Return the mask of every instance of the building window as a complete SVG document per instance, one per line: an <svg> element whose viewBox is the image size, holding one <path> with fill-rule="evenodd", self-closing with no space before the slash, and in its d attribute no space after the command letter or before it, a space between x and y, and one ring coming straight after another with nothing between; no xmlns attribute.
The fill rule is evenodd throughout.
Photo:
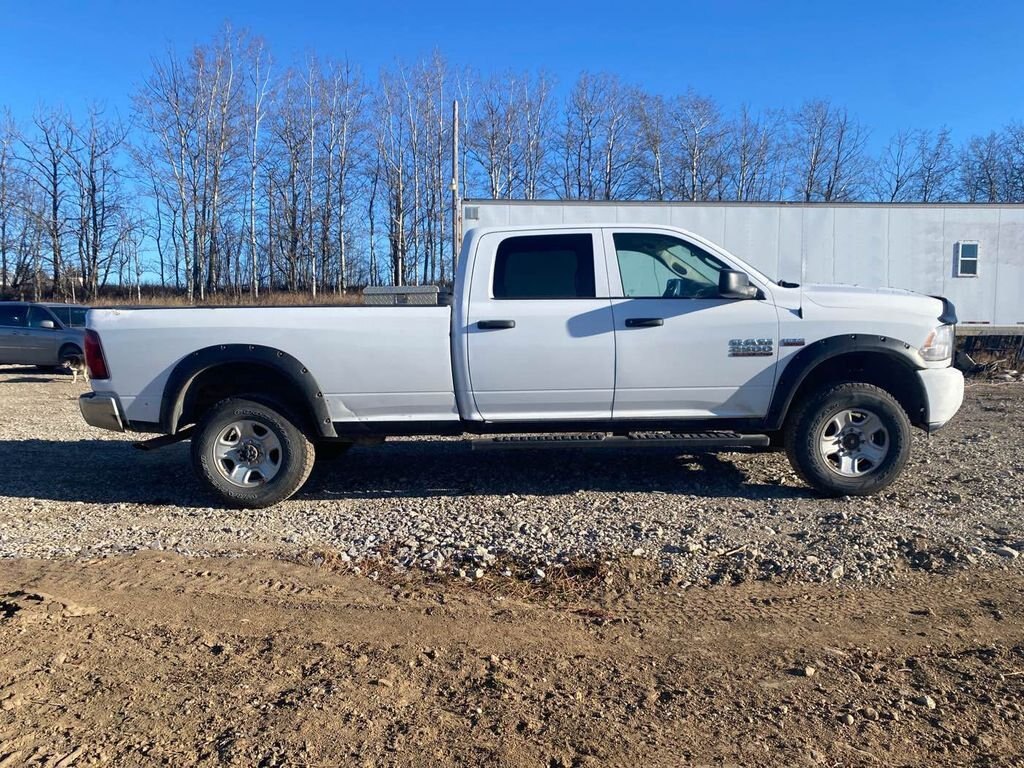
<svg viewBox="0 0 1024 768"><path fill-rule="evenodd" d="M976 241L961 241L956 243L955 255L954 274L957 277L978 277L979 255L979 243Z"/></svg>

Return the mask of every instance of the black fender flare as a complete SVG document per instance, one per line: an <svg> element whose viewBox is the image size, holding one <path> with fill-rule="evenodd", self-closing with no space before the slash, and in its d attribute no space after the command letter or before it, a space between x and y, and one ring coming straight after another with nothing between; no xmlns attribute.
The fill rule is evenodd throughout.
<svg viewBox="0 0 1024 768"><path fill-rule="evenodd" d="M312 373L298 360L284 351L262 345L226 344L207 347L193 352L180 360L173 368L164 387L161 400L160 417L161 430L168 435L177 433L189 387L199 375L215 367L232 363L255 364L269 368L284 376L295 388L307 405L321 437L336 437L336 433L321 389Z"/></svg>
<svg viewBox="0 0 1024 768"><path fill-rule="evenodd" d="M841 355L859 352L879 353L892 359L912 371L922 370L926 367L917 349L904 341L885 336L865 334L851 334L828 337L811 343L794 355L786 365L777 381L765 421L767 430L781 429L797 392L809 375L820 365Z"/></svg>

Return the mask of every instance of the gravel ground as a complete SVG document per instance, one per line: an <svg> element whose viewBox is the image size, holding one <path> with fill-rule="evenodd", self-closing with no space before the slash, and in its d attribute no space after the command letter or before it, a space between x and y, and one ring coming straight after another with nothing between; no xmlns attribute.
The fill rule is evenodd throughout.
<svg viewBox="0 0 1024 768"><path fill-rule="evenodd" d="M820 500L800 484L781 453L678 456L663 447L619 452L587 449L473 451L460 440L403 440L357 448L339 461L319 465L305 489L295 498L266 511L223 510L193 482L186 443L146 454L132 449L128 438L88 428L78 415L76 398L86 387L67 378L11 367L0 369L0 557L88 557L149 549L168 549L188 555L262 553L304 558L333 557L372 572L381 563L458 573L472 579L497 570L542 579L561 564L577 559L640 557L656 560L672 583L699 585L761 578L885 582L911 569L942 570L964 567L1021 569L1024 565L1021 477L1024 467L1024 383L972 384L963 410L951 426L931 438L917 435L913 457L901 480L887 492L869 499Z"/></svg>

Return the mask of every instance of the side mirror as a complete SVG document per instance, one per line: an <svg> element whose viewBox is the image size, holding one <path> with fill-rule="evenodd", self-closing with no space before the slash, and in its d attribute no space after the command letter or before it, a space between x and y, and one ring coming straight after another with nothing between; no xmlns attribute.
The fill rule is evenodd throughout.
<svg viewBox="0 0 1024 768"><path fill-rule="evenodd" d="M743 272L731 270L724 270L719 273L719 294L721 298L734 299L753 299L758 297L759 291L756 286L750 284L748 275Z"/></svg>
<svg viewBox="0 0 1024 768"><path fill-rule="evenodd" d="M43 320L39 322L39 327L43 329L48 329L52 330L56 328L55 323L51 320Z"/></svg>

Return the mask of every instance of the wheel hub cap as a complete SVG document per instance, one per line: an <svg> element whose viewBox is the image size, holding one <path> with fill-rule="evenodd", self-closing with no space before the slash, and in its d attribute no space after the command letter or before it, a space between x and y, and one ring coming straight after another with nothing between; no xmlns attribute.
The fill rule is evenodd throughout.
<svg viewBox="0 0 1024 768"><path fill-rule="evenodd" d="M243 488L250 488L269 483L280 471L282 460L282 449L279 437L266 425L253 419L242 419L230 423L220 431L212 449L213 462L223 477L233 485Z"/></svg>
<svg viewBox="0 0 1024 768"><path fill-rule="evenodd" d="M851 431L843 435L841 442L843 448L848 451L856 451L860 446L862 442L861 436L856 432Z"/></svg>
<svg viewBox="0 0 1024 768"><path fill-rule="evenodd" d="M245 445L238 449L238 455L240 460L249 465L254 465L258 463L260 456L260 451L258 445L252 442L245 443Z"/></svg>
<svg viewBox="0 0 1024 768"><path fill-rule="evenodd" d="M829 417L819 433L818 442L819 454L831 470L845 477L860 477L875 471L883 462L889 452L889 438L887 430L878 415L866 408L843 409Z"/></svg>

